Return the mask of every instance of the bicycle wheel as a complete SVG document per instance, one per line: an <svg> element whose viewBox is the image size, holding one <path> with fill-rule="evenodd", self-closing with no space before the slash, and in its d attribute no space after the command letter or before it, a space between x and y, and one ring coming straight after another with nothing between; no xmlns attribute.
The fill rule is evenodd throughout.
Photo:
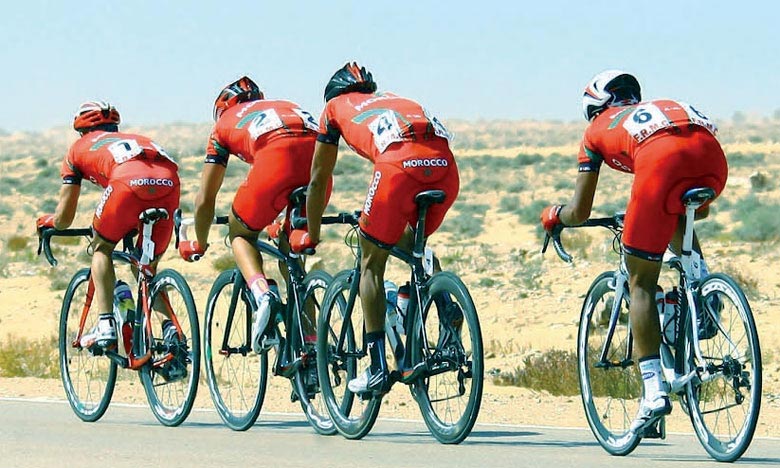
<svg viewBox="0 0 780 468"><path fill-rule="evenodd" d="M310 349L299 339L316 330L316 318L320 313L326 289L332 280L332 275L320 270L316 270L307 274L304 280L304 288L305 294L300 303L304 305L305 310L301 311L300 315L294 313L292 328L294 337L292 345L293 349L300 350L301 365L294 376L295 391L307 419L317 433L325 435L333 435L338 431L330 418L318 381L316 353L314 348Z"/></svg>
<svg viewBox="0 0 780 468"><path fill-rule="evenodd" d="M419 406L424 420L430 431L439 442L446 444L459 444L469 435L476 421L480 409L483 386L484 368L483 343L476 308L466 287L457 276L449 272L438 272L430 278L427 285L428 295L423 301L422 314L424 327L416 327L418 331L411 341L412 363L425 363L427 369L424 375L412 383L411 390Z"/></svg>
<svg viewBox="0 0 780 468"><path fill-rule="evenodd" d="M381 403L381 397L372 396L365 399L358 397L348 390L347 383L370 365L370 359L367 354L363 355L363 313L359 298L355 297L355 303L349 320L345 320L348 299L352 281L360 281L352 269L337 274L326 290L322 311L318 320L316 353L318 374L322 395L331 418L338 432L350 439L359 439L365 436L372 428L377 418ZM345 329L345 339L341 349L337 349L341 329Z"/></svg>
<svg viewBox="0 0 780 468"><path fill-rule="evenodd" d="M117 375L117 363L101 355L95 355L86 348L82 348L78 341L81 318L86 313L86 321L83 327L83 334L89 333L97 324L98 311L89 308L93 298L88 296L90 269L85 268L78 271L71 280L66 290L61 309L59 329L59 357L61 376L64 388L69 404L77 416L83 421L92 422L99 420L105 413L112 397Z"/></svg>
<svg viewBox="0 0 780 468"><path fill-rule="evenodd" d="M689 322L686 327L686 337L692 337L692 333L699 333L701 353L705 360L704 369L699 368L699 378L694 378L685 389L690 408L690 416L697 436L708 453L717 460L730 462L736 460L745 452L752 440L760 410L762 386L762 367L761 354L756 326L750 306L743 292L733 279L723 274L714 274L705 278L700 285L699 315L703 317L695 331Z"/></svg>
<svg viewBox="0 0 780 468"><path fill-rule="evenodd" d="M155 416L165 426L177 426L185 420L191 411L196 395L200 371L200 340L198 319L195 304L189 287L184 279L178 272L168 269L160 272L155 276L150 286L149 299L154 309L150 315L151 323L144 323L145 331L151 333L146 344L151 347L152 355L150 361L142 367L139 373L150 406ZM162 330L162 323L165 318L159 310L164 310L169 314L174 315L181 329L181 334L172 339L164 340Z"/></svg>
<svg viewBox="0 0 780 468"><path fill-rule="evenodd" d="M588 424L600 445L610 454L621 456L631 453L640 442L640 438L630 431L630 425L637 412L642 392L642 379L629 352L630 340L630 322L628 318L629 294L626 286L621 294L617 319L610 329L610 320L616 298L616 280L614 272L604 272L598 276L590 286L582 308L578 336L578 371L581 396ZM601 356L607 349L603 361Z"/></svg>
<svg viewBox="0 0 780 468"><path fill-rule="evenodd" d="M208 297L204 331L205 365L209 390L217 412L227 426L235 431L245 431L257 421L264 399L268 378L268 353L257 354L252 351L251 339L252 314L250 305L245 299L246 289L237 285L245 285L238 270L228 270L221 273L214 282Z"/></svg>

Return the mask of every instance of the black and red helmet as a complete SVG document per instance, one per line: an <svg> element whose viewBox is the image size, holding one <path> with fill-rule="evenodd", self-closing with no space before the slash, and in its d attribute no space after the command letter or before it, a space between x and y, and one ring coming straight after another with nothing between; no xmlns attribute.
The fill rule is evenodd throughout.
<svg viewBox="0 0 780 468"><path fill-rule="evenodd" d="M336 71L326 86L324 93L324 98L326 102L335 97L350 92L357 92L369 94L376 91L377 86L373 79L372 74L363 67L359 67L355 62L345 64L340 70Z"/></svg>
<svg viewBox="0 0 780 468"><path fill-rule="evenodd" d="M221 114L227 109L239 103L264 99L264 95L257 84L248 77L244 76L223 88L214 103L213 117L216 122Z"/></svg>

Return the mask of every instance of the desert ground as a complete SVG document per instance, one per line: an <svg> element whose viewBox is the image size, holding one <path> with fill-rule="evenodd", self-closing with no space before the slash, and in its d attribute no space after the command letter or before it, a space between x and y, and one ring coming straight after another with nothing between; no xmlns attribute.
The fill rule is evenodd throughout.
<svg viewBox="0 0 780 468"><path fill-rule="evenodd" d="M568 236L575 264L564 264L551 251L542 257L538 214L547 203L568 201L573 190L579 137L585 125L579 123L486 121L451 123L455 135L455 151L461 171L461 193L443 226L429 241L445 268L457 272L468 285L481 317L486 359L486 386L479 422L587 427L578 395L553 396L548 391L502 385L500 377L518 372L526 359L554 349L574 351L581 303L591 281L599 272L615 268L617 256L611 252L611 236L604 230ZM709 270L729 272L746 288L758 324L764 363L762 412L757 431L758 436L780 436L780 323L776 315L780 307L780 274L775 265L780 256L777 208L780 204L780 121L769 119L722 121L720 137L730 161L729 182L711 217L700 225ZM88 263L85 241L57 245L60 264L54 269L36 255L35 220L39 214L53 211L59 187L59 164L76 133L64 127L45 132L0 134L0 352L16 343L47 342L56 334L61 296L71 274ZM191 213L209 126L178 124L151 128L124 128L152 137L180 161L183 185L182 208ZM210 251L202 261L188 265L170 250L162 265L182 272L194 290L201 318L208 288L219 270L229 264L229 250L219 241L225 232L213 227ZM359 209L369 178L369 164L346 151L338 162L331 211ZM60 380L21 373L10 377L0 364L0 396L65 399ZM595 206L596 214L609 215L625 206L631 181L630 176L603 169ZM332 227L318 253L310 262L333 273L349 266L351 254L341 241L344 232ZM419 418L417 407L405 389L397 388L386 398L381 416ZM289 400L289 383L274 377L264 411L300 411ZM227 213L235 189L246 170L242 162L232 159L218 203L218 212ZM143 391L134 374L123 373L114 400L144 403ZM75 226L87 226L101 191L85 182ZM688 419L678 407L667 422L670 431L692 432ZM393 263L387 276L399 283L404 279L403 269ZM200 385L198 406L211 407L206 385ZM56 349L51 348L50 359L57 361Z"/></svg>

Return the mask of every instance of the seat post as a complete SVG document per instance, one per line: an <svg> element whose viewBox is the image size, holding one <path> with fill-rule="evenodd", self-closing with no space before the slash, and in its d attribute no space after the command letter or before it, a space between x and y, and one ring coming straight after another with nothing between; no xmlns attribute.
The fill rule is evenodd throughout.
<svg viewBox="0 0 780 468"><path fill-rule="evenodd" d="M686 276L690 279L692 278L692 258L694 229L695 211L710 200L715 198L715 191L709 187L699 187L688 190L683 194L682 199L685 209L685 228L682 245L681 254L681 262Z"/></svg>
<svg viewBox="0 0 780 468"><path fill-rule="evenodd" d="M422 258L424 253L425 231L425 223L428 209L428 205L424 204L419 206L418 214L418 218L415 230L414 246L412 253L415 258Z"/></svg>
<svg viewBox="0 0 780 468"><path fill-rule="evenodd" d="M695 216L695 211L698 207L696 203L686 203L685 208L686 213L685 216L685 228L682 242L681 255L681 260L685 273L690 275L692 262L691 256L693 245L694 222Z"/></svg>

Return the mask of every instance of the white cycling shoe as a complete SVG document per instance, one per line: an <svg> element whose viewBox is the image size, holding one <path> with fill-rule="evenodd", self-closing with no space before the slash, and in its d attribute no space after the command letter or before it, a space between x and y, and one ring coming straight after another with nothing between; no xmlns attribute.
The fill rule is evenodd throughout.
<svg viewBox="0 0 780 468"><path fill-rule="evenodd" d="M644 435L645 430L652 426L662 417L671 413L672 409L671 402L667 394L663 393L652 400L642 398L638 412L630 427L631 432L641 437Z"/></svg>

